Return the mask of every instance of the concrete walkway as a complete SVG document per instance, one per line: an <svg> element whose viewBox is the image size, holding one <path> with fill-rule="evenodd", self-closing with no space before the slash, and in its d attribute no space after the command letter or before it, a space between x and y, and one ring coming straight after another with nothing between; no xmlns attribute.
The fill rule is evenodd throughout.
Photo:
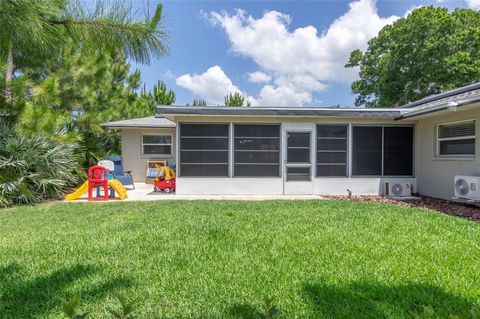
<svg viewBox="0 0 480 319"><path fill-rule="evenodd" d="M135 183L135 189L127 189L128 198L123 201L144 201L167 200L300 200L323 199L321 196L313 195L176 195L175 193L155 192L153 190L153 185L142 183ZM70 202L87 202L86 193L81 199ZM123 202L118 200L112 200L111 202Z"/></svg>

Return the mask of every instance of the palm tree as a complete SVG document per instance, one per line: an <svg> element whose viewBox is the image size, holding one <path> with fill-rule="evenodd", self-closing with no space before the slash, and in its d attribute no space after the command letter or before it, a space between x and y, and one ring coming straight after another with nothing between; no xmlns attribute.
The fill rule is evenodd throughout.
<svg viewBox="0 0 480 319"><path fill-rule="evenodd" d="M123 51L126 56L139 63L149 63L152 58L166 55L168 51L167 41L168 36L161 26L162 14L162 5L158 5L154 14L150 19L148 15L143 19L138 18L139 11L133 11L131 6L127 5L122 1L105 2L100 0L92 4L88 2L61 0L1 0L0 5L0 60L5 62L4 84L6 88L3 95L7 101L11 101L11 91L9 87L17 67L30 66L41 63L43 57L53 55L67 41L73 41L83 48L94 50L103 49Z"/></svg>
<svg viewBox="0 0 480 319"><path fill-rule="evenodd" d="M77 182L77 163L74 158L75 154L75 144L64 144L44 135L38 135L31 137L27 137L15 131L11 126L7 125L0 120L0 207L4 207L19 204L29 204L44 200L62 197L66 189Z"/></svg>

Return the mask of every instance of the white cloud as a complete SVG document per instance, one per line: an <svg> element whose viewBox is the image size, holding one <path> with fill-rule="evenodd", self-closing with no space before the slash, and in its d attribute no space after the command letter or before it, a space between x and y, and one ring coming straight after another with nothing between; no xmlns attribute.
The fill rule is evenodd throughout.
<svg viewBox="0 0 480 319"><path fill-rule="evenodd" d="M472 9L479 10L480 10L480 0L466 0L467 4L468 7Z"/></svg>
<svg viewBox="0 0 480 319"><path fill-rule="evenodd" d="M412 6L408 9L404 15L404 17L408 17L414 10L424 7L424 5L414 5ZM437 0L437 4L440 1L445 1L443 0Z"/></svg>
<svg viewBox="0 0 480 319"><path fill-rule="evenodd" d="M266 85L260 90L259 97L260 105L269 106L301 106L307 103L311 102L312 98L310 93L306 92L298 92L295 87L291 86L278 86Z"/></svg>
<svg viewBox="0 0 480 319"><path fill-rule="evenodd" d="M312 101L312 93L326 89L326 83L335 82L350 82L357 77L358 70L343 68L348 60L350 52L356 49L366 49L368 40L377 35L379 30L386 25L394 22L399 17L393 16L383 18L378 15L375 5L374 0L358 0L350 4L349 9L345 14L337 19L325 30L319 33L315 27L309 25L292 31L288 29L291 19L289 15L276 11L269 11L264 13L263 17L256 19L243 10L237 10L232 14L224 12L212 12L204 14L213 25L221 27L226 33L231 44L231 50L235 53L251 58L264 72L272 77L274 83L265 85L260 92L258 102L262 105L294 105L301 106Z"/></svg>
<svg viewBox="0 0 480 319"><path fill-rule="evenodd" d="M257 103L255 99L247 95L238 88L224 72L220 66L216 65L211 67L205 72L201 74L186 74L179 76L176 80L176 84L191 91L201 97L207 100L208 104L214 104L223 105L224 101L224 97L230 93L238 92L243 93L247 100L250 101L252 105L256 105Z"/></svg>
<svg viewBox="0 0 480 319"><path fill-rule="evenodd" d="M264 72L256 71L257 72L248 73L247 76L248 76L248 80L253 83L267 83L271 81L272 77Z"/></svg>

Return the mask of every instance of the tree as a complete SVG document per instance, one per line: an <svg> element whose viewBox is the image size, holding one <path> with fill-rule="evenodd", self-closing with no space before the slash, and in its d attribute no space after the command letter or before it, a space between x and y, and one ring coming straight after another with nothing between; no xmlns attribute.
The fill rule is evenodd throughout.
<svg viewBox="0 0 480 319"><path fill-rule="evenodd" d="M114 132L107 132L99 126L103 122L131 118L150 116L155 112L156 104L154 93L145 91L139 70L130 71L131 66L123 54L111 54L107 52L99 52L89 55L72 45L65 47L53 61L45 61L45 67L40 70L41 74L34 70L25 70L22 76L15 79L14 83L27 77L29 95L25 97L25 103L17 108L20 112L18 129L31 136L35 135L39 131L43 132L63 141L76 143L78 159L81 165L85 168L96 163L100 159L109 153L118 154L120 150L120 139L118 134ZM59 136L58 132L64 133ZM170 96L175 94L171 92Z"/></svg>
<svg viewBox="0 0 480 319"><path fill-rule="evenodd" d="M176 98L175 93L171 90L167 90L166 86L163 82L159 80L157 84L153 87L152 94L153 99L157 106L158 105L171 105L176 102Z"/></svg>
<svg viewBox="0 0 480 319"><path fill-rule="evenodd" d="M234 92L236 93L231 93L226 96L225 96L224 100L225 106L238 107L244 106L245 104L245 98L238 92ZM248 102L247 101L246 106L250 106L250 102Z"/></svg>
<svg viewBox="0 0 480 319"><path fill-rule="evenodd" d="M196 100L198 99L194 99L193 102L192 106L207 106L207 104L206 100L200 99Z"/></svg>
<svg viewBox="0 0 480 319"><path fill-rule="evenodd" d="M167 34L161 29L162 6L158 5L154 15L149 19L139 20L130 6L126 6L122 1L113 2L109 5L101 1L96 1L94 5L82 1L52 0L5 0L0 2L0 60L6 61L5 71L3 79L4 85L3 95L7 103L12 101L12 92L10 86L16 70L23 67L35 67L42 66L42 62L48 57L56 56L58 48L70 40L79 45L84 49L92 51L103 50L121 52L127 57L139 62L148 63L152 57L165 56L169 50L166 44Z"/></svg>
<svg viewBox="0 0 480 319"><path fill-rule="evenodd" d="M451 13L445 8L423 7L415 10L409 15L382 29L377 36L369 41L368 48L365 52L358 50L352 52L346 67L360 67L360 79L352 83L352 92L358 95L355 102L357 106L364 105L368 107L392 107L399 106L424 97L457 87L467 85L480 79L480 11L468 9L457 9Z"/></svg>

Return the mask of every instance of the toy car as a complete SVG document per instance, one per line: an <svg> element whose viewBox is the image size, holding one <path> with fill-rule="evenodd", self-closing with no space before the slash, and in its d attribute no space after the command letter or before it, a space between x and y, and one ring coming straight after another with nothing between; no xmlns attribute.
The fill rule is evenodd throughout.
<svg viewBox="0 0 480 319"><path fill-rule="evenodd" d="M154 192L164 191L168 193L175 191L176 185L176 178L174 169L164 166L156 165L157 171L157 172L154 183Z"/></svg>

